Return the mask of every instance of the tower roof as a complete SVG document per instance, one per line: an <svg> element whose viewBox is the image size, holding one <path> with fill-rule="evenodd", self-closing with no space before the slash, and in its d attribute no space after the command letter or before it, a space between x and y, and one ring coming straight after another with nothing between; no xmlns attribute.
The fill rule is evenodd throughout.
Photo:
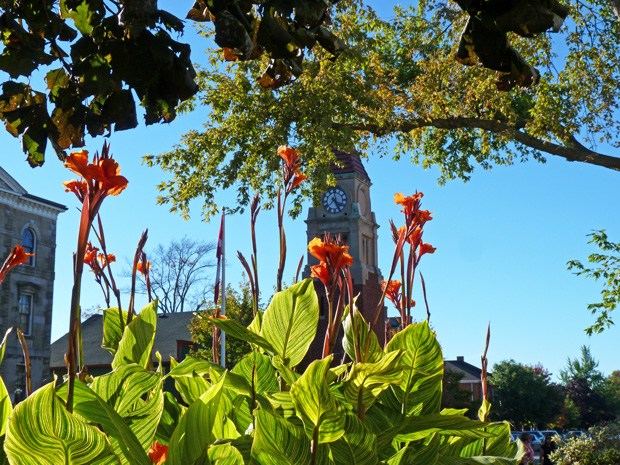
<svg viewBox="0 0 620 465"><path fill-rule="evenodd" d="M331 170L334 175L352 174L356 174L370 181L370 179L363 165L359 155L355 152L349 153L338 150L334 150L334 154L335 154L339 163L343 167L339 167L334 164L331 165Z"/></svg>

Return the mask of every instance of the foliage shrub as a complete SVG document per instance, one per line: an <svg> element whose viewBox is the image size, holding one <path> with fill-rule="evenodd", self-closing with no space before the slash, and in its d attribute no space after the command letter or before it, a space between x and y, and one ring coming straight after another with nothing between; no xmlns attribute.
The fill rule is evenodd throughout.
<svg viewBox="0 0 620 465"><path fill-rule="evenodd" d="M620 419L616 421L592 427L588 430L587 434L560 443L558 448L552 456L552 458L557 465L616 465L620 463Z"/></svg>

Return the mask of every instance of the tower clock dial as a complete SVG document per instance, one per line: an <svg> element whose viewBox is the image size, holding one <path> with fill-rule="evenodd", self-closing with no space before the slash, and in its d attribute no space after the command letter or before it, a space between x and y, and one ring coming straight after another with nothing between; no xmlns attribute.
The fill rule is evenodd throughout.
<svg viewBox="0 0 620 465"><path fill-rule="evenodd" d="M325 193L322 200L323 208L330 213L337 213L342 211L347 203L348 199L346 194L341 188L337 187L330 187Z"/></svg>

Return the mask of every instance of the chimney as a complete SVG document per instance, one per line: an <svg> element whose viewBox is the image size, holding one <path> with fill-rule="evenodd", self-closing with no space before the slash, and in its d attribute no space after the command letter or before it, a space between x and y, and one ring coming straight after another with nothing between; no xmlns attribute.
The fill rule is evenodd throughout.
<svg viewBox="0 0 620 465"><path fill-rule="evenodd" d="M457 356L457 362L464 362L464 356Z"/></svg>

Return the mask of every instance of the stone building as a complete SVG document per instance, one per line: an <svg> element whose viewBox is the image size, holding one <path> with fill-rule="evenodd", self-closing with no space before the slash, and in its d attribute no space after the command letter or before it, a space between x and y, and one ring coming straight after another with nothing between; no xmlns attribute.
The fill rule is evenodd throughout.
<svg viewBox="0 0 620 465"><path fill-rule="evenodd" d="M24 247L28 253L34 253L29 262L13 268L8 274L0 286L0 334L4 335L8 327L20 328L26 338L30 355L32 388L36 389L51 379L49 371L50 349L56 237L56 226L58 214L67 210L64 206L30 194L0 166L0 260L4 261L13 247L18 244ZM12 400L22 400L25 396L26 380L24 358L16 334L11 334L8 339L4 360L0 366L0 373Z"/></svg>
<svg viewBox="0 0 620 465"><path fill-rule="evenodd" d="M348 253L353 257L353 264L350 268L353 285L354 295L358 295L357 306L366 320L371 321L375 315L382 293L381 285L382 275L378 267L377 232L379 226L371 206L370 188L372 183L358 155L354 153L347 153L336 150L335 154L341 166L332 166L332 172L336 179L336 185L328 189L322 196L322 204L318 207L309 209L306 221L308 242L317 237L322 238L326 231L332 236L340 234L341 238L349 247ZM321 357L325 332L327 325L327 302L323 284L315 278L315 284L320 306L320 316L317 334L302 365ZM382 347L385 339L386 307L382 306L374 330ZM302 276L307 279L311 274L311 266L319 263L315 257L308 253L308 260ZM343 354L341 333L334 348L335 360L339 363Z"/></svg>

